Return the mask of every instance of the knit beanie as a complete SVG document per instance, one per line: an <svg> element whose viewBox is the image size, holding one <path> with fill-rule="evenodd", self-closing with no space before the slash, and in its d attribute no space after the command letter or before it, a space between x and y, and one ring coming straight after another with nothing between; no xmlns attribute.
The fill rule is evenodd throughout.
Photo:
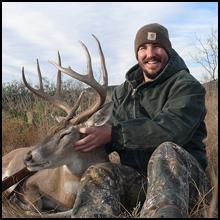
<svg viewBox="0 0 220 220"><path fill-rule="evenodd" d="M135 38L135 54L137 59L137 52L140 46L146 43L156 43L158 44L167 51L168 55L169 53L169 51L172 46L170 41L169 38L168 30L163 26L157 23L153 23L144 26L138 30L138 31Z"/></svg>

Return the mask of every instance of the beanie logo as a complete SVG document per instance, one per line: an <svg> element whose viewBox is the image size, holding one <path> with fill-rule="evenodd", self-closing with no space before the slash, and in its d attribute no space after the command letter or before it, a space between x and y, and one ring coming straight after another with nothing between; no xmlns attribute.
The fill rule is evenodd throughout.
<svg viewBox="0 0 220 220"><path fill-rule="evenodd" d="M152 41L156 40L156 33L154 32L148 32L147 38L148 40L152 40Z"/></svg>

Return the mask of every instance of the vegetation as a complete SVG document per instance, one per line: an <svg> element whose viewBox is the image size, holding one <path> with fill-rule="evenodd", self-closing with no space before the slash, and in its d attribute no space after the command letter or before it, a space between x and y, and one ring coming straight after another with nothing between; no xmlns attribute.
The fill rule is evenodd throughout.
<svg viewBox="0 0 220 220"><path fill-rule="evenodd" d="M31 94L24 86L22 83L16 82L9 84L3 84L2 92L2 111L3 115L2 122L2 137L3 155L14 149L21 147L26 147L37 143L56 122L53 116L60 115L65 116L63 111L55 109L55 107ZM218 86L218 82L214 81L205 85L207 91L206 100L207 111L206 122L208 133L207 139L205 141L207 146L207 150L209 162L207 172L212 184L212 189L210 193L213 194L211 203L207 204L205 199L206 195L200 194L201 198L199 206L190 213L191 216L195 218L214 217L218 217L217 208L217 199L218 191L217 193L218 184L217 180L218 172L218 135L218 128L217 124L218 118L217 94ZM71 104L76 100L83 88L81 84L75 84L67 82L62 85L62 94L65 100ZM22 211L12 207L4 200L3 207L3 217L27 217ZM90 105L89 99L92 94L89 91L89 95L84 97L82 105L80 107L82 111ZM135 207L134 211L130 213L125 212L124 217L138 217L139 213L139 207ZM55 92L55 85L47 83L45 85L45 92L52 94ZM116 160L116 156L114 154L112 160Z"/></svg>
<svg viewBox="0 0 220 220"><path fill-rule="evenodd" d="M196 46L197 55L193 56L191 56L195 62L199 64L203 69L205 72L204 76L203 74L204 80L204 82L208 82L214 80L214 81L217 80L218 68L218 39L217 30L212 29L211 32L208 37L204 41L197 37L196 40L198 44L198 46Z"/></svg>

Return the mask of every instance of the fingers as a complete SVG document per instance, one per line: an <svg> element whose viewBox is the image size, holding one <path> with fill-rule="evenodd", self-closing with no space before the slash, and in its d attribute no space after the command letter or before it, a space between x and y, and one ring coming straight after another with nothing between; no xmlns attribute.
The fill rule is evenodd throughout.
<svg viewBox="0 0 220 220"><path fill-rule="evenodd" d="M94 135L90 134L91 135L88 135L82 139L81 139L76 142L75 141L74 147L76 148L80 146L85 145L90 142L94 139Z"/></svg>
<svg viewBox="0 0 220 220"><path fill-rule="evenodd" d="M95 131L95 127L81 127L83 128L79 128L79 132L81 133L88 134L93 133Z"/></svg>
<svg viewBox="0 0 220 220"><path fill-rule="evenodd" d="M88 134L87 136L82 139L78 140L74 145L74 149L77 151L82 150L80 151L85 151L85 152L90 150L91 149L92 149L96 146L93 144L95 141L95 128L91 127L84 127L79 129L80 133L87 134Z"/></svg>
<svg viewBox="0 0 220 220"><path fill-rule="evenodd" d="M78 144L76 145L75 143L74 148L77 152L78 150L86 152L90 150L91 149L95 148L96 146L95 142L97 141L93 139L95 138L90 136L93 136L91 135L90 135L85 138L79 141L83 141L79 143L83 143L82 144ZM84 140L85 139L87 140Z"/></svg>
<svg viewBox="0 0 220 220"><path fill-rule="evenodd" d="M81 128L79 129L80 133L86 134L87 136L79 140L73 145L74 149L74 150L79 151L86 152L98 147L108 142L111 137L111 127L101 126L103 127L87 127Z"/></svg>
<svg viewBox="0 0 220 220"><path fill-rule="evenodd" d="M87 136L81 139L76 142L75 141L74 147L75 147L86 144L87 143L91 141L94 137L93 132L94 134L94 129L92 127L88 128L86 127L82 127L84 128L80 128L79 131L80 133L84 134L88 134Z"/></svg>

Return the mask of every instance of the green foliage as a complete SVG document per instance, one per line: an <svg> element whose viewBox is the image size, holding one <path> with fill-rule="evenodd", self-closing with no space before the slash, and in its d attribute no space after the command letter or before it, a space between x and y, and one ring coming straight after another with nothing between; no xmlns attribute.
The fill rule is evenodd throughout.
<svg viewBox="0 0 220 220"><path fill-rule="evenodd" d="M6 111L13 117L22 117L25 119L26 112L32 111L37 112L37 118L40 118L39 114L45 113L45 108L48 108L49 104L44 100L38 97L28 90L22 82L14 81L10 83L4 83L2 89L2 110ZM77 83L74 81L67 81L63 82L61 92L61 99L65 100L69 105L73 105L80 93L84 88L81 83ZM44 79L44 92L51 96L55 94L56 90L56 87L54 83L50 83ZM58 111L59 113L63 114L62 111Z"/></svg>
<svg viewBox="0 0 220 220"><path fill-rule="evenodd" d="M3 129L2 136L3 148L3 152L8 152L16 148L22 147L29 146L35 143L44 136L51 126L53 126L56 122L54 116L66 116L66 113L62 110L57 108L51 104L49 102L38 97L27 89L25 85L22 82L14 81L10 83L4 83L2 87L2 110L3 114L2 125ZM62 100L66 101L72 107L81 92L84 88L82 84L74 81L67 81L62 83L61 96ZM56 91L56 85L44 79L44 92L52 96Z"/></svg>
<svg viewBox="0 0 220 220"><path fill-rule="evenodd" d="M27 90L23 84L18 82L14 82L9 84L3 84L2 93L2 100L3 104L2 107L3 113L2 126L3 130L2 135L3 155L16 148L30 146L38 142L42 138L55 122L53 116L57 115L64 116L66 115L63 111L56 108L47 102L38 98ZM206 99L206 104L207 110L206 123L208 131L208 136L206 140L208 158L209 162L207 173L211 180L213 188L213 199L211 204L209 205L202 206L201 209L195 210L191 217L201 218L204 217L218 217L217 201L218 195L217 189L218 187L218 135L218 111L217 104L218 106L217 95L218 85L217 82L214 86L206 85L205 87L207 92ZM76 84L69 81L62 84L62 98L72 106L78 97L83 88L82 84ZM87 92L80 107L81 111L91 105L93 99L91 90L87 89ZM46 83L45 92L53 95L56 91L54 84ZM137 207L132 214L127 217L138 217L138 213L139 207ZM28 120L28 112L32 113L34 123L30 124ZM12 216L15 217L19 212L13 212ZM10 207L6 208L2 211L8 212ZM20 217L24 217L24 213L22 213ZM119 216L123 218L128 216Z"/></svg>

